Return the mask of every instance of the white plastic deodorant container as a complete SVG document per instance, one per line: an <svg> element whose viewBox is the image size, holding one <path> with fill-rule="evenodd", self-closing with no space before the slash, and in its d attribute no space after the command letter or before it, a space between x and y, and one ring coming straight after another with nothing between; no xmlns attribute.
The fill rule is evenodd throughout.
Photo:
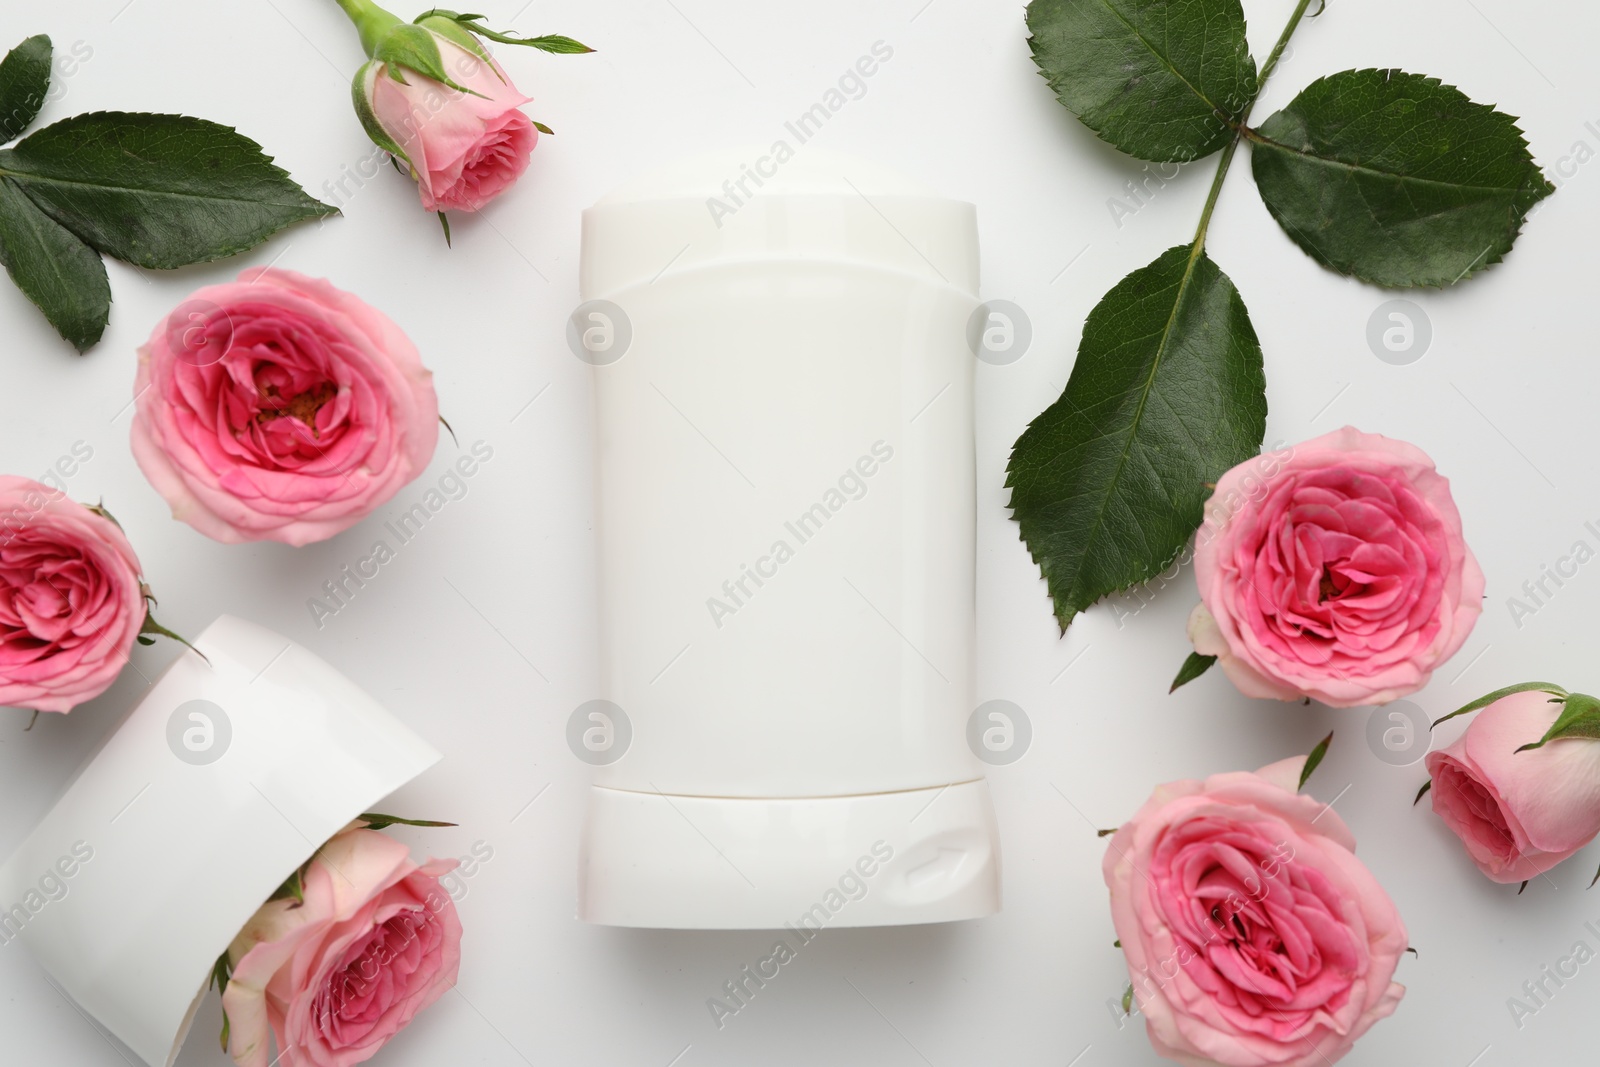
<svg viewBox="0 0 1600 1067"><path fill-rule="evenodd" d="M999 851L991 799L964 730L974 707L975 508L972 376L966 327L979 302L975 211L865 162L779 141L771 150L700 158L632 179L585 211L582 228L581 304L567 324L569 344L595 368L601 697L587 714L619 745L596 769L580 857L579 916L594 923L646 927L810 930L970 919L999 910Z"/></svg>

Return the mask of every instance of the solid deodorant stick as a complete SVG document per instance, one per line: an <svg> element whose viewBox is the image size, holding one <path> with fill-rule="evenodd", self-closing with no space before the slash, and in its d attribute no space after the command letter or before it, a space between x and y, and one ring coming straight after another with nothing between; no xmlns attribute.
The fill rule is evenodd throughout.
<svg viewBox="0 0 1600 1067"><path fill-rule="evenodd" d="M802 147L796 154L727 153L634 178L584 213L580 305L568 325L569 342L594 366L601 687L596 721L629 726L625 751L596 770L580 864L579 916L602 924L691 928L811 928L947 921L990 914L999 907L999 850L988 789L965 737L973 707L975 497L970 320L977 305L978 253L974 211L871 164Z"/></svg>

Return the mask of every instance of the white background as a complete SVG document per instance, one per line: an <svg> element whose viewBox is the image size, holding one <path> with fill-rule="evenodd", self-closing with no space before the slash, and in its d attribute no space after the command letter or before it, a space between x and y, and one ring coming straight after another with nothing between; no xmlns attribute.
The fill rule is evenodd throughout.
<svg viewBox="0 0 1600 1067"><path fill-rule="evenodd" d="M1187 650L1182 624L1197 595L1187 571L1152 598L1096 607L1059 639L1044 590L1006 513L1002 474L1012 441L1065 385L1085 313L1118 278L1192 235L1212 164L1193 166L1118 227L1106 205L1142 167L1099 142L1055 102L1030 62L1020 2L828 0L762 7L738 0L477 2L495 26L572 35L600 49L586 58L497 50L556 137L542 140L526 180L479 218L457 217L451 250L405 180L386 168L362 188L325 186L371 153L347 102L360 48L332 0L92 0L61 7L6 0L6 47L34 32L93 49L41 121L97 109L179 111L233 124L263 144L313 195L343 203L344 217L293 229L237 260L162 274L109 263L115 302L104 341L80 359L15 290L0 284L0 470L36 477L81 439L95 455L69 483L76 499L103 499L129 531L169 626L193 634L221 611L244 615L295 638L343 669L445 753L445 760L387 807L462 825L410 835L419 852L462 856L479 840L494 850L459 905L467 931L461 984L381 1054L379 1064L641 1064L1135 1065L1155 1063L1137 1020L1122 1028L1109 1008L1123 990L1093 828L1119 824L1159 781L1255 766L1302 751L1335 726L1334 750L1311 784L1355 829L1362 855L1396 899L1420 956L1401 962L1406 1001L1349 1056L1350 1065L1568 1063L1592 1045L1600 963L1586 968L1518 1031L1505 1001L1583 938L1600 913L1593 848L1518 895L1481 878L1427 807L1409 806L1424 770L1382 763L1363 741L1368 713L1243 700L1217 671L1170 697L1165 687ZM894 55L816 140L887 163L979 208L986 298L1013 299L1032 316L1034 345L1019 363L978 369L980 699L1008 698L1028 711L1035 737L1021 762L991 771L1005 848L1005 910L989 920L937 927L827 931L720 1032L704 1001L771 944L765 932L675 933L592 928L574 921L576 843L588 773L562 741L565 719L595 687L590 370L565 349L562 322L575 303L579 210L628 175L678 154L771 141L880 39ZM1434 717L1496 686L1537 676L1579 689L1600 686L1600 563L1589 565L1518 628L1505 601L1600 522L1592 412L1596 380L1593 228L1600 219L1600 164L1576 165L1575 142L1600 151L1600 78L1591 55L1600 19L1587 5L1522 5L1509 0L1337 0L1304 24L1255 115L1259 121L1316 76L1354 66L1392 66L1436 76L1521 117L1536 156L1562 189L1537 212L1507 262L1452 292L1411 294L1432 321L1432 347L1409 367L1381 363L1364 340L1369 316L1390 295L1322 271L1285 238L1260 205L1242 152L1211 226L1210 252L1241 289L1267 357L1270 441L1295 442L1346 423L1419 443L1449 477L1489 583L1484 615L1464 649L1414 701ZM172 519L127 449L135 347L190 290L267 262L330 278L395 317L420 346L461 443L489 442L495 457L357 599L318 629L305 602L433 484L457 452L444 438L431 471L358 528L314 547L217 545ZM0 715L0 855L20 841L101 736L177 650L142 648L111 692L67 716ZM0 949L0 1059L7 1063L120 1064L116 1052L15 946ZM1290 10L1289 0L1246 0L1255 55L1263 57ZM212 998L179 1063L222 1065Z"/></svg>

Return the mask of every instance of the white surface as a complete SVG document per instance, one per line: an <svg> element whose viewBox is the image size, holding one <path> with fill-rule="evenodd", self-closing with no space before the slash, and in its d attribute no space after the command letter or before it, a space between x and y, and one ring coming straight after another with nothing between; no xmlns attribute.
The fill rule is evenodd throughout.
<svg viewBox="0 0 1600 1067"><path fill-rule="evenodd" d="M152 1067L171 1064L216 960L266 899L328 838L439 760L440 755L328 664L277 633L233 616L222 616L193 639L199 652L176 659L0 871L0 899L13 903L41 884L50 896L4 946L13 952L27 951L66 993ZM58 877L45 886L42 874L54 868ZM82 864L59 862L68 852Z"/></svg>
<svg viewBox="0 0 1600 1067"><path fill-rule="evenodd" d="M82 438L96 453L69 485L78 499L104 498L130 532L171 627L192 632L223 610L255 618L325 656L446 754L443 763L388 806L463 824L457 830L407 832L419 851L462 856L479 840L493 855L462 880L466 943L461 985L382 1054L387 1066L859 1064L1155 1065L1137 1022L1120 1030L1109 1008L1126 983L1105 903L1094 827L1116 825L1162 780L1262 764L1307 748L1334 724L1340 735L1312 787L1351 822L1365 858L1398 901L1421 955L1400 965L1409 996L1344 1062L1353 1065L1571 1063L1591 1042L1600 975L1586 968L1517 1031L1505 1001L1588 934L1600 897L1582 892L1599 857L1592 848L1521 895L1483 880L1431 813L1408 807L1423 770L1385 766L1363 744L1364 713L1243 701L1215 674L1168 698L1195 592L1186 573L1135 615L1136 599L1092 611L1059 640L1042 587L1004 510L1003 469L1012 440L1064 385L1084 315L1117 278L1191 235L1212 167L1193 166L1117 228L1106 206L1142 168L1100 143L1056 104L1029 62L1020 3L948 0L763 6L717 0L531 6L514 24L526 33L567 32L603 50L585 59L499 52L558 136L541 143L528 179L480 219L458 218L450 251L404 180L385 168L345 201L346 217L289 232L239 260L161 276L111 264L115 306L105 341L79 360L14 291L0 285L4 469L36 476ZM574 920L576 845L590 772L562 740L569 712L596 694L590 369L566 351L561 326L575 302L579 210L645 165L679 154L777 137L879 39L895 53L818 135L816 144L876 158L978 208L986 295L1023 304L1035 324L1033 350L1010 367L978 366L979 697L1015 700L1033 718L1032 750L991 774L1007 861L1005 910L991 919L939 927L825 931L719 1031L705 1001L771 949L769 934L602 930ZM1267 355L1270 441L1302 439L1346 422L1422 444L1453 479L1470 538L1490 579L1486 613L1464 651L1415 702L1435 715L1499 684L1536 675L1594 691L1600 569L1585 567L1518 629L1504 601L1600 521L1592 416L1595 391L1593 237L1600 215L1600 163L1573 164L1575 142L1600 149L1600 75L1591 58L1600 16L1583 5L1336 0L1303 27L1262 103L1264 115L1321 73L1388 64L1440 77L1523 117L1536 155L1563 187L1537 214L1507 262L1454 292L1413 294L1434 325L1433 349L1409 368L1380 363L1364 342L1367 318L1389 295L1323 272L1284 238L1236 165L1211 228L1211 253L1242 290ZM304 603L437 481L456 453L446 440L431 471L362 527L307 549L215 545L174 521L135 468L126 445L135 346L190 289L272 260L351 288L395 317L421 346L463 447L485 440L495 456L348 606L317 630ZM94 48L44 118L103 108L178 110L232 122L265 145L314 193L370 155L346 98L360 51L331 0L133 0L84 0L69 12L7 0L8 27ZM142 649L112 693L65 718L7 715L0 737L0 851L10 851L49 807L73 767L177 649ZM123 1062L20 953L0 948L0 1036L6 1062L117 1065ZM179 1063L221 1065L212 999ZM1258 57L1278 34L1289 3L1247 3ZM511 20L523 3L488 0L491 23Z"/></svg>

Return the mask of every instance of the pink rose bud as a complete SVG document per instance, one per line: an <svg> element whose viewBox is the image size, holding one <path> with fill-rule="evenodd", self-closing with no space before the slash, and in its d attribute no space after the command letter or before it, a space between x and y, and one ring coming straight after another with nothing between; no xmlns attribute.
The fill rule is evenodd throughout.
<svg viewBox="0 0 1600 1067"><path fill-rule="evenodd" d="M73 502L61 491L24 477L0 476L0 705L63 713L105 691L119 674L146 619L146 596L141 584L139 561L119 526L105 512Z"/></svg>
<svg viewBox="0 0 1600 1067"><path fill-rule="evenodd" d="M454 903L438 879L456 866L454 861L431 860L419 867L411 861L406 845L372 829L349 829L333 838L310 861L299 881L301 900L286 896L263 905L228 949L229 975L222 997L227 1023L227 1052L240 1067L349 1067L372 1057L419 1013L456 984L462 929ZM277 1060L269 1053L269 1031L278 1048Z"/></svg>
<svg viewBox="0 0 1600 1067"><path fill-rule="evenodd" d="M1462 841L1475 865L1490 879L1503 883L1526 881L1562 862L1600 834L1600 745L1594 741L1600 721L1600 701L1539 683L1539 688L1507 694L1484 706L1453 745L1426 755L1432 808Z"/></svg>
<svg viewBox="0 0 1600 1067"><path fill-rule="evenodd" d="M519 38L489 30L477 21L481 16L432 10L409 24L366 0L339 0L359 32L370 61L358 71L352 88L356 112L372 141L405 164L416 182L423 206L430 211L477 211L507 189L525 172L542 125L532 122L519 108L532 99L519 91L479 37L557 52L587 52L591 49L565 37Z"/></svg>
<svg viewBox="0 0 1600 1067"><path fill-rule="evenodd" d="M139 352L131 446L138 464L179 520L224 543L275 539L295 546L326 539L354 525L424 471L436 447L440 416L431 377L416 348L388 317L325 281L278 269L248 269L234 282L202 288L162 322Z"/></svg>
<svg viewBox="0 0 1600 1067"><path fill-rule="evenodd" d="M1407 932L1389 896L1354 854L1355 839L1329 806L1296 792L1307 758L1298 756L1251 773L1228 773L1160 786L1137 814L1112 836L1103 864L1115 929L1126 957L1132 992L1156 1053L1191 1067L1325 1067L1342 1057L1373 1024L1393 1012L1406 990L1391 980L1407 944Z"/></svg>
<svg viewBox="0 0 1600 1067"><path fill-rule="evenodd" d="M1237 688L1247 696L1288 700L1309 697L1335 707L1386 703L1422 688L1436 669L1462 646L1480 613L1485 578L1463 538L1462 523L1447 482L1424 452L1409 444L1348 427L1242 464L1220 477L1195 544L1195 572L1201 600L1191 617L1188 631L1198 656L1215 657Z"/></svg>

